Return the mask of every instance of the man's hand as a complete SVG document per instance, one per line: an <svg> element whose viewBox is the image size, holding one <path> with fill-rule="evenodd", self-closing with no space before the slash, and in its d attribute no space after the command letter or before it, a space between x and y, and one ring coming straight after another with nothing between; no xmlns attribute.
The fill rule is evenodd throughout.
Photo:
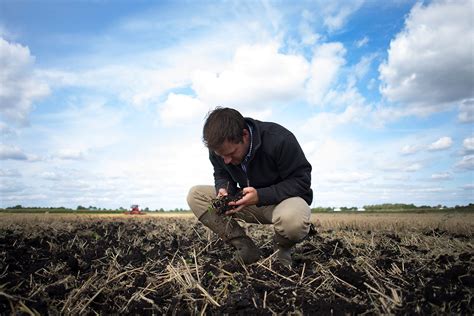
<svg viewBox="0 0 474 316"><path fill-rule="evenodd" d="M220 188L218 192L217 197L226 196L228 195L228 193L226 189L222 188Z"/></svg>
<svg viewBox="0 0 474 316"><path fill-rule="evenodd" d="M259 202L258 194L255 188L251 187L246 187L242 189L243 196L241 199L234 202L229 202L228 206L236 206L236 208L226 212L225 215L229 215L233 214L242 210L245 206L255 205Z"/></svg>

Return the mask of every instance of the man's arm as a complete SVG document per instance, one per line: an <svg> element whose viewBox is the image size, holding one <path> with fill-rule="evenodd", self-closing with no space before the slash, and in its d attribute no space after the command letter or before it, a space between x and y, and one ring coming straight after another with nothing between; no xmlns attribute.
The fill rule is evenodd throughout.
<svg viewBox="0 0 474 316"><path fill-rule="evenodd" d="M277 166L279 175L284 180L271 186L257 189L258 201L257 206L270 205L278 204L283 200L292 197L307 195L310 190L311 184L311 172L312 168L305 156L302 149L299 144L294 135L291 133L282 138L281 142L276 146L272 154L275 159Z"/></svg>
<svg viewBox="0 0 474 316"><path fill-rule="evenodd" d="M222 190L225 190L225 193L234 194L237 192L237 185L225 168L223 166L221 161L219 161L219 158L211 152L209 152L209 158L212 164L214 169L214 173L213 173L216 191L220 195L225 195Z"/></svg>
<svg viewBox="0 0 474 316"><path fill-rule="evenodd" d="M235 202L230 202L229 205L237 207L225 214L228 215L238 212L246 206L253 205L261 206L266 205L274 205L279 203L283 200L292 197L301 196L307 196L311 185L311 171L312 169L294 135L288 133L274 149L276 151L271 154L276 160L279 175L283 180L276 184L263 188L257 189L253 187L247 187L243 188L244 197Z"/></svg>

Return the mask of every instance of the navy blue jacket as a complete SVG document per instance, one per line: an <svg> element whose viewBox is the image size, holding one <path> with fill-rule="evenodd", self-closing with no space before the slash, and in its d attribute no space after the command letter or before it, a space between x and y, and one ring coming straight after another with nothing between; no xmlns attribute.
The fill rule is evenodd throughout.
<svg viewBox="0 0 474 316"><path fill-rule="evenodd" d="M231 195L236 193L237 189L249 186L256 188L259 199L257 206L274 205L290 197L302 197L310 206L313 196L311 185L311 165L307 160L295 136L285 128L275 123L263 122L249 118L245 118L246 122L252 127L253 146L250 160L247 167L247 173L242 169L240 165L236 166L231 164L226 165L221 157L210 151L210 160L214 168L214 175L216 191L225 187Z"/></svg>

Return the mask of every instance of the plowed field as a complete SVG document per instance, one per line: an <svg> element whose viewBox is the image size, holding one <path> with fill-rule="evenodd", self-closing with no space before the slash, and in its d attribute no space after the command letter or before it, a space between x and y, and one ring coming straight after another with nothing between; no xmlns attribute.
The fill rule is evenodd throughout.
<svg viewBox="0 0 474 316"><path fill-rule="evenodd" d="M266 257L252 265L244 266L234 259L232 248L225 244L192 217L116 216L109 217L44 215L2 216L0 227L0 310L5 313L48 314L108 314L112 313L165 314L179 315L184 314L301 314L308 315L377 313L410 314L472 314L474 310L473 238L473 218L472 214L413 216L409 215L371 216L358 214L352 219L343 214L331 217L313 215L319 232L297 245L294 256L295 266L292 271L281 268L274 261L271 226L248 225L249 233Z"/></svg>

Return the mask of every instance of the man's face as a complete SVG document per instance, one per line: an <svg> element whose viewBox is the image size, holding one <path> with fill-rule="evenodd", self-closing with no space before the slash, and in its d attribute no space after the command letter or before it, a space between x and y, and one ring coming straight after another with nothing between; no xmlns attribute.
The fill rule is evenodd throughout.
<svg viewBox="0 0 474 316"><path fill-rule="evenodd" d="M243 133L243 142L237 143L226 141L222 144L218 150L215 150L215 153L223 159L225 164L229 164L238 165L243 161L248 151L250 143L250 137L249 132L245 129Z"/></svg>

